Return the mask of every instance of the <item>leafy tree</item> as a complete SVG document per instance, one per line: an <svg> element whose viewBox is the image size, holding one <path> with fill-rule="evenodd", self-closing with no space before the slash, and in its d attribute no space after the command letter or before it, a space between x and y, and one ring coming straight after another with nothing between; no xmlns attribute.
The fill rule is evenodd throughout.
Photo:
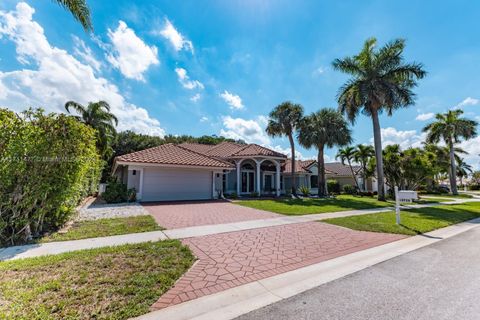
<svg viewBox="0 0 480 320"><path fill-rule="evenodd" d="M373 156L374 158L375 152L373 146L369 145L366 145L360 144L356 146L356 149L354 153L354 161L360 164L361 168L361 172L363 181L363 190L367 191L367 181L366 181L369 176L369 172L367 166L369 161Z"/></svg>
<svg viewBox="0 0 480 320"><path fill-rule="evenodd" d="M292 166L292 171L291 175L292 181L292 195L297 196L297 190L295 178L296 167L294 135L297 131L303 116L303 107L299 104L295 104L288 101L282 103L274 108L269 115L269 119L266 131L269 136L274 137L287 136L289 140L291 150Z"/></svg>
<svg viewBox="0 0 480 320"><path fill-rule="evenodd" d="M307 148L315 147L318 152L317 156L318 170L318 175L319 179L318 184L318 192L319 196L323 196L327 195L325 173L324 150L325 147L331 148L335 146L344 146L350 144L352 140L351 131L348 124L340 113L334 109L329 108L325 108L304 118L301 123L300 129L298 135L298 139L300 144Z"/></svg>
<svg viewBox="0 0 480 320"><path fill-rule="evenodd" d="M370 38L365 43L363 48L359 54L352 57L347 57L343 59L336 59L333 63L334 68L352 76L340 89L338 95L339 110L348 116L349 120L354 123L359 112L372 118L376 159L376 166L378 185L378 200L385 200L383 183L384 179L382 152L381 133L379 119L379 114L385 111L389 117L396 110L413 104L415 95L412 90L417 84L416 80L423 78L426 74L421 64L415 63L405 63L402 55L405 47L405 41L401 39L394 40L379 49L375 49L377 42L376 38Z"/></svg>
<svg viewBox="0 0 480 320"><path fill-rule="evenodd" d="M410 148L404 151L402 151L399 144L386 146L383 152L385 177L385 180L393 197L394 186L399 186L399 189L416 190L420 185L425 183L429 177L433 174L434 170L433 162L435 154L429 152L418 148Z"/></svg>
<svg viewBox="0 0 480 320"><path fill-rule="evenodd" d="M346 147L339 149L336 156L336 159L340 158L343 165L345 165L346 161L350 169L352 177L354 180L357 190L360 190L360 187L356 178L356 177L355 173L353 169L352 162L354 160L355 154L355 147L351 146L346 146Z"/></svg>
<svg viewBox="0 0 480 320"><path fill-rule="evenodd" d="M104 101L95 102L95 103L90 102L86 107L74 101L69 101L65 104L65 108L69 113L71 108L74 110L80 115L75 117L80 121L93 128L97 131L97 146L102 156L107 160L113 153L112 144L116 134L115 126L118 125L118 120L114 114L110 112L110 107L108 103Z"/></svg>
<svg viewBox="0 0 480 320"><path fill-rule="evenodd" d="M450 167L449 174L451 191L454 195L458 194L456 182L457 169L456 168L455 152L454 145L458 143L463 139L467 140L476 136L477 134L476 128L478 124L476 121L460 117L464 112L461 110L450 110L443 114L436 114L436 120L423 128L423 131L428 133L426 139L427 143L437 143L443 140L447 146L449 151L449 163Z"/></svg>
<svg viewBox="0 0 480 320"><path fill-rule="evenodd" d="M56 2L67 10L71 12L71 13L78 22L80 22L85 31L93 31L93 27L90 15L90 11L87 4L85 0L56 0Z"/></svg>
<svg viewBox="0 0 480 320"><path fill-rule="evenodd" d="M101 160L96 150L95 133L93 129L65 114L45 114L40 110L30 110L19 114L0 108L0 244L20 244L47 231L52 231L62 225L70 218L81 199L95 191L98 185L101 168Z"/></svg>

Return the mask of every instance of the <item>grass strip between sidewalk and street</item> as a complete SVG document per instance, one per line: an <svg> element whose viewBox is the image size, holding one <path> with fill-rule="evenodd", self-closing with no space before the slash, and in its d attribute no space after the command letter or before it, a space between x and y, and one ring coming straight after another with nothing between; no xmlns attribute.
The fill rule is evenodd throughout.
<svg viewBox="0 0 480 320"><path fill-rule="evenodd" d="M62 241L85 239L90 238L110 236L134 233L146 232L151 231L164 230L164 228L160 227L150 215L143 215L141 216L136 216L120 218L113 218L74 222L72 226L65 232L57 232L39 239L38 242L43 243L47 242Z"/></svg>
<svg viewBox="0 0 480 320"><path fill-rule="evenodd" d="M322 220L322 222L328 223L356 230L411 235L417 235L458 223L468 220L480 217L480 202L471 202L467 203L415 209L401 210L401 224L397 225L395 221L395 212L386 212Z"/></svg>
<svg viewBox="0 0 480 320"><path fill-rule="evenodd" d="M126 319L147 313L151 305L165 292L188 270L195 260L189 249L176 240L159 241L70 252L62 254L0 262L0 319L7 319L117 319Z"/></svg>
<svg viewBox="0 0 480 320"><path fill-rule="evenodd" d="M387 207L392 207L395 205L393 201L378 201L376 197L341 195L334 198L312 198L294 199L290 198L272 199L244 200L236 201L233 203L240 205L253 208L291 216L345 211L354 210L382 208ZM425 199L416 203L435 203L445 201L449 199Z"/></svg>

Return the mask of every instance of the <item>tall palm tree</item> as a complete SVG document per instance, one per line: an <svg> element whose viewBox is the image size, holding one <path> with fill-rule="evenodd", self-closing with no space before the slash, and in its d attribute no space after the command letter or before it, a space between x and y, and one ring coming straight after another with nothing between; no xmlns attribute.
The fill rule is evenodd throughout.
<svg viewBox="0 0 480 320"><path fill-rule="evenodd" d="M358 144L355 151L354 156L354 161L360 164L362 172L363 186L363 190L366 191L367 189L367 171L368 171L367 167L368 163L373 156L374 158L375 152L373 146L369 145Z"/></svg>
<svg viewBox="0 0 480 320"><path fill-rule="evenodd" d="M470 139L476 136L477 134L476 128L478 124L476 121L459 117L463 114L463 110L450 110L443 114L436 114L436 120L423 128L423 132L427 132L427 136L426 139L427 143L437 143L443 140L447 146L449 151L449 166L450 164L449 176L451 191L454 195L458 194L456 182L457 169L456 168L455 151L454 144L459 143L462 138L466 140Z"/></svg>
<svg viewBox="0 0 480 320"><path fill-rule="evenodd" d="M296 168L294 135L298 128L303 115L303 109L302 105L286 101L275 107L269 114L269 119L266 131L269 136L274 137L287 136L289 140L291 151L292 171L291 175L292 183L292 195L296 196L297 193L295 176Z"/></svg>
<svg viewBox="0 0 480 320"><path fill-rule="evenodd" d="M78 120L93 128L97 131L97 146L101 154L107 159L111 155L112 151L111 144L116 134L115 126L118 125L118 120L115 115L110 112L110 107L108 103L104 101L99 101L94 103L90 102L86 107L74 101L69 101L65 104L65 108L70 114L70 109L75 110L80 116L75 116Z"/></svg>
<svg viewBox="0 0 480 320"><path fill-rule="evenodd" d="M307 148L315 147L318 152L317 156L318 170L318 195L323 196L327 195L325 174L324 151L325 147L331 148L335 146L344 146L350 144L352 140L350 128L340 112L330 108L325 108L304 118L301 125L298 135L298 139L300 144Z"/></svg>
<svg viewBox="0 0 480 320"><path fill-rule="evenodd" d="M456 159L457 165L457 175L460 179L460 184L463 185L463 179L464 177L468 177L468 174L473 172L473 170L472 166L466 163L463 158L458 158Z"/></svg>
<svg viewBox="0 0 480 320"><path fill-rule="evenodd" d="M90 11L86 2L86 0L55 0L56 2L67 10L71 12L75 19L80 22L85 31L93 31L93 27L90 16Z"/></svg>
<svg viewBox="0 0 480 320"><path fill-rule="evenodd" d="M339 149L336 155L336 159L340 158L342 165L343 163L344 166L346 161L349 167L356 186L359 191L360 189L352 164L352 160L354 160L355 152L355 147L351 146L346 146L346 147Z"/></svg>
<svg viewBox="0 0 480 320"><path fill-rule="evenodd" d="M377 41L374 37L366 41L362 50L358 55L334 60L333 65L334 69L339 70L352 76L340 89L338 95L339 110L348 116L349 120L354 123L359 112L372 118L375 150L378 187L378 199L384 201L385 197L381 134L379 119L379 114L385 111L390 117L396 109L406 107L413 104L415 95L412 90L417 84L416 80L423 78L426 74L421 64L415 63L405 63L402 54L405 47L405 41L401 39L394 40L379 49L375 49Z"/></svg>

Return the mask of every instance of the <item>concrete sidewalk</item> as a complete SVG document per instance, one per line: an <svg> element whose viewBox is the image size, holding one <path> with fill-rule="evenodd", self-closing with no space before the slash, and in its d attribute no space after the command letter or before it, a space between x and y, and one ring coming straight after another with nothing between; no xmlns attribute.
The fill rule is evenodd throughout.
<svg viewBox="0 0 480 320"><path fill-rule="evenodd" d="M180 239L224 233L299 223L306 222L319 221L331 218L343 217L385 212L393 210L392 206L383 208L345 211L295 216L282 216L278 218L261 219L221 224L190 227L184 228L122 235L78 240L55 242L0 248L0 261L4 260L17 259L41 256L51 254L57 254L72 251L102 247L161 240L170 239ZM457 204L468 202L480 201L480 199L454 199L451 201L440 203L411 205L401 206L405 209L409 209L431 207L442 205Z"/></svg>

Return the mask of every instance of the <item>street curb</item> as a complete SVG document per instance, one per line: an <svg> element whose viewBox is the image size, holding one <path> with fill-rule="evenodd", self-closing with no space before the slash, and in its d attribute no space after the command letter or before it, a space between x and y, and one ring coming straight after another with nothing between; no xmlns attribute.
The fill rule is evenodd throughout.
<svg viewBox="0 0 480 320"><path fill-rule="evenodd" d="M185 320L189 319L196 320L223 320L232 319L249 312L298 294L326 283L340 278L401 255L449 238L472 229L480 225L480 218L471 220L416 236L357 252L333 259L285 273L233 288L149 313L133 319L142 320Z"/></svg>

